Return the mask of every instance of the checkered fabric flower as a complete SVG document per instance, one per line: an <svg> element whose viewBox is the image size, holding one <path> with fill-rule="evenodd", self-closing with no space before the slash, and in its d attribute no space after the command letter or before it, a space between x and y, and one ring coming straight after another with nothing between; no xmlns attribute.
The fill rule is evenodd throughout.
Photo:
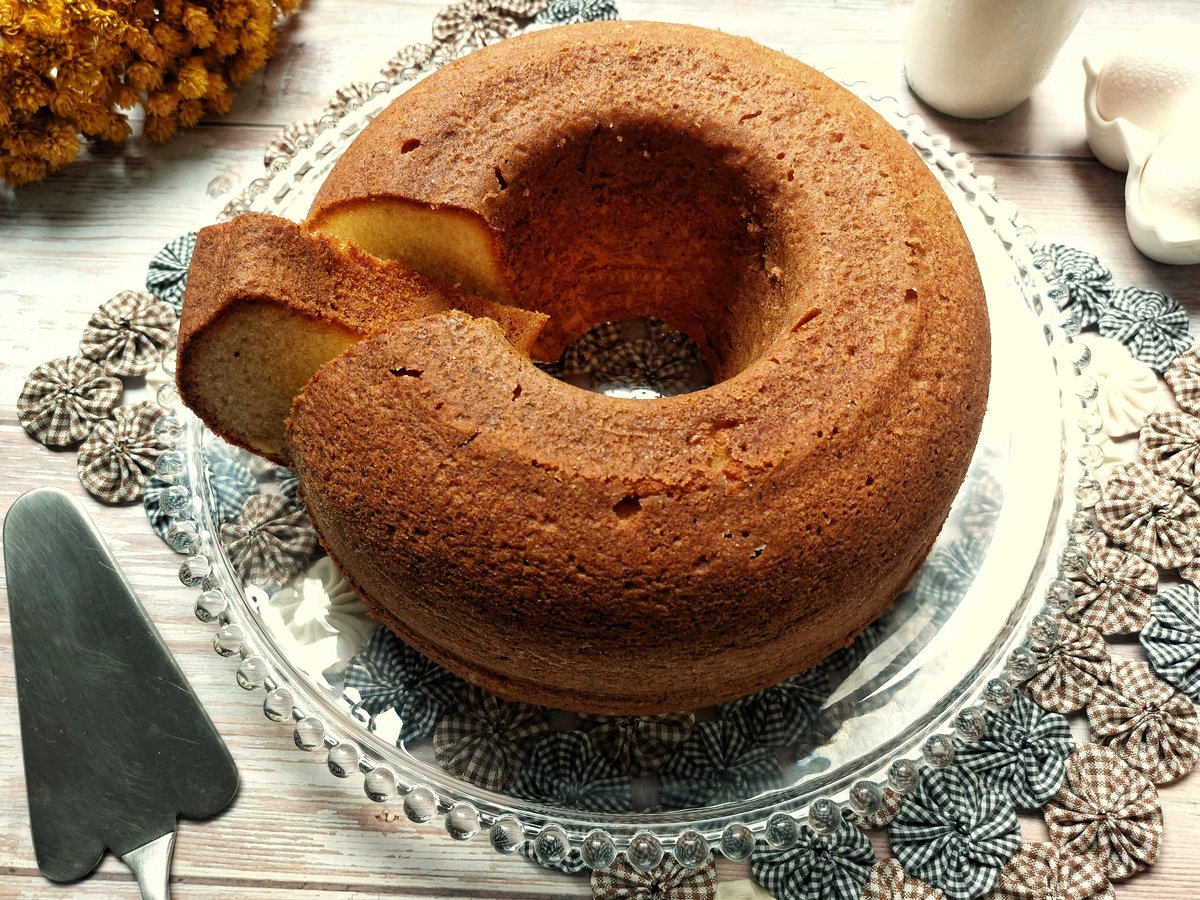
<svg viewBox="0 0 1200 900"><path fill-rule="evenodd" d="M902 866L897 860L888 858L877 862L873 868L861 894L861 900L944 900L946 895L940 890L907 874Z"/></svg>
<svg viewBox="0 0 1200 900"><path fill-rule="evenodd" d="M258 481L250 470L232 453L210 453L206 447L204 459L208 483L213 493L216 513L223 522L231 522L237 519L247 499L258 493Z"/></svg>
<svg viewBox="0 0 1200 900"><path fill-rule="evenodd" d="M1140 633L1140 640L1150 663L1158 675L1178 688L1194 700L1200 701L1200 591L1191 585L1178 585L1160 593L1154 601L1149 621Z"/></svg>
<svg viewBox="0 0 1200 900"><path fill-rule="evenodd" d="M1185 411L1194 415L1200 415L1200 350L1192 349L1178 357L1165 372L1164 378L1171 390L1178 405Z"/></svg>
<svg viewBox="0 0 1200 900"><path fill-rule="evenodd" d="M177 317L172 307L145 292L123 291L101 305L91 318L81 340L80 353L98 363L110 374L120 376L138 376L147 374L162 358L171 340L171 331Z"/></svg>
<svg viewBox="0 0 1200 900"><path fill-rule="evenodd" d="M150 263L146 278L146 287L148 291L169 305L176 314L181 313L187 276L196 241L196 233L188 233L173 240L163 247Z"/></svg>
<svg viewBox="0 0 1200 900"><path fill-rule="evenodd" d="M990 710L986 713L987 728L983 737L975 741L955 740L955 761L973 772L988 787L1007 797L1018 808L1034 809L1039 807L1059 789L1065 772L1065 762L1074 745L1067 720L1060 715L1044 710L1026 696L1018 693L1008 709Z"/></svg>
<svg viewBox="0 0 1200 900"><path fill-rule="evenodd" d="M1097 322L1113 296L1113 277L1110 271L1095 257L1083 251L1060 244L1047 244L1043 249L1059 278L1065 293L1055 290L1052 293L1060 310L1073 311L1079 319L1080 325L1085 327Z"/></svg>
<svg viewBox="0 0 1200 900"><path fill-rule="evenodd" d="M1090 334L1078 338L1089 350L1092 357L1085 372L1095 380L1097 387L1096 408L1101 414L1104 434L1116 437L1137 433L1147 414L1157 406L1159 389L1158 376L1152 368L1131 356L1129 352L1118 340Z"/></svg>
<svg viewBox="0 0 1200 900"><path fill-rule="evenodd" d="M113 411L113 418L97 423L79 450L77 468L79 480L93 496L108 503L123 503L140 498L148 476L154 472L156 459L166 447L154 432L154 425L163 415L162 409L149 401L117 408Z"/></svg>
<svg viewBox="0 0 1200 900"><path fill-rule="evenodd" d="M698 725L660 772L660 798L670 808L686 808L731 801L778 787L782 783L783 775L778 760L769 749L757 743L733 719L719 718Z"/></svg>
<svg viewBox="0 0 1200 900"><path fill-rule="evenodd" d="M274 470L275 482L280 493L292 500L299 502L299 479L291 469L280 467Z"/></svg>
<svg viewBox="0 0 1200 900"><path fill-rule="evenodd" d="M882 828L891 822L903 804L904 795L889 787L885 787L882 792L882 799L879 809L869 815L864 815L851 811L849 815L849 821L861 828L867 829L874 828Z"/></svg>
<svg viewBox="0 0 1200 900"><path fill-rule="evenodd" d="M694 869L685 867L668 853L657 866L645 873L637 871L622 855L605 870L592 872L591 885L593 900L712 900L716 897L717 877L714 862L711 855L705 865Z"/></svg>
<svg viewBox="0 0 1200 900"><path fill-rule="evenodd" d="M619 16L615 0L550 0L547 6L534 20L539 24L570 24L600 20L617 20Z"/></svg>
<svg viewBox="0 0 1200 900"><path fill-rule="evenodd" d="M776 850L760 841L751 858L751 870L754 877L776 897L791 900L858 900L875 861L874 849L863 831L848 823L843 823L835 832L825 835L819 834L807 825L800 825L797 843L787 850Z"/></svg>
<svg viewBox="0 0 1200 900"><path fill-rule="evenodd" d="M452 48L479 48L496 43L514 34L519 24L512 16L504 14L497 7L501 5L485 0L466 0L446 7L436 16L433 23L433 37L435 41Z"/></svg>
<svg viewBox="0 0 1200 900"><path fill-rule="evenodd" d="M171 487L171 483L156 476L152 475L147 481L143 489L142 501L144 510L152 529L164 542L168 542L168 533L171 525L175 520L163 510L161 504L162 498L167 489Z"/></svg>
<svg viewBox="0 0 1200 900"><path fill-rule="evenodd" d="M989 788L968 769L958 765L925 771L915 791L909 795L889 827L889 838L893 853L909 873L933 885L955 900L972 900L983 895L994 886L1001 870L1018 849L1020 834L1015 809L1007 799Z"/></svg>
<svg viewBox="0 0 1200 900"><path fill-rule="evenodd" d="M1162 814L1156 789L1147 777L1124 762L1116 751L1092 743L1078 748L1068 761L1066 781L1056 796L1047 804L1044 813L1051 839L1064 854L1079 857L1095 855L1110 879L1125 878L1152 865L1160 853L1163 831Z"/></svg>
<svg viewBox="0 0 1200 900"><path fill-rule="evenodd" d="M475 687L469 687L462 703L443 716L436 726L433 741L434 756L443 769L474 784L490 790L504 790L514 781L532 741L549 731L544 711L526 704L504 701Z"/></svg>
<svg viewBox="0 0 1200 900"><path fill-rule="evenodd" d="M1182 567L1200 557L1200 506L1177 485L1159 475L1143 464L1131 463L1116 468L1108 480L1103 497L1095 508L1098 523L1111 540L1160 568L1169 569Z"/></svg>
<svg viewBox="0 0 1200 900"><path fill-rule="evenodd" d="M1139 446L1142 459L1157 473L1194 491L1200 484L1200 418L1178 411L1153 413L1147 417L1140 431Z"/></svg>
<svg viewBox="0 0 1200 900"><path fill-rule="evenodd" d="M551 732L537 741L512 787L517 796L570 809L614 813L628 813L632 806L632 788L628 777L615 775L610 764L596 750L589 737L581 732Z"/></svg>
<svg viewBox="0 0 1200 900"><path fill-rule="evenodd" d="M379 627L364 649L350 660L345 672L345 687L356 689L360 698L353 708L376 716L393 709L401 721L398 743L420 740L430 734L443 710L454 705L463 688L461 681L405 644L385 627Z"/></svg>
<svg viewBox="0 0 1200 900"><path fill-rule="evenodd" d="M596 749L612 763L615 771L621 774L639 775L656 771L688 736L694 725L694 715L689 712L654 716L602 717L581 717L580 728L587 731Z"/></svg>
<svg viewBox="0 0 1200 900"><path fill-rule="evenodd" d="M534 841L527 840L520 845L518 852L527 859L544 868L570 875L579 874L588 868L584 862L578 849L572 849L563 860L555 863L548 863L539 858L534 849Z"/></svg>
<svg viewBox="0 0 1200 900"><path fill-rule="evenodd" d="M69 446L85 438L95 423L107 418L120 397L123 389L119 379L105 373L101 366L81 356L71 356L53 360L37 367L28 377L17 402L18 419L27 432L46 446Z"/></svg>
<svg viewBox="0 0 1200 900"><path fill-rule="evenodd" d="M991 900L1113 900L1114 894L1111 885L1102 865L1092 856L1077 857L1064 853L1052 842L1023 843L1017 853L1001 873L998 884L990 896Z"/></svg>
<svg viewBox="0 0 1200 900"><path fill-rule="evenodd" d="M1098 684L1108 681L1112 663L1105 643L1100 633L1094 629L1061 620L1054 645L1046 650L1035 650L1040 670L1025 683L1025 690L1043 709L1065 714L1081 709L1091 700Z"/></svg>
<svg viewBox="0 0 1200 900"><path fill-rule="evenodd" d="M1065 612L1066 617L1075 623L1093 628L1105 635L1136 633L1149 619L1152 600L1158 586L1158 570L1138 556L1108 544L1101 533L1093 533L1081 545L1084 555L1081 563L1068 565L1067 574L1076 596Z"/></svg>
<svg viewBox="0 0 1200 900"><path fill-rule="evenodd" d="M968 501L964 505L961 527L968 539L977 545L990 540L1002 510L1005 491L1003 483L984 466L979 473L972 471L968 483Z"/></svg>
<svg viewBox="0 0 1200 900"><path fill-rule="evenodd" d="M236 572L245 581L260 585L279 586L304 570L317 544L316 534L304 513L296 504L277 494L256 494L246 499L236 520L220 527L220 539Z"/></svg>
<svg viewBox="0 0 1200 900"><path fill-rule="evenodd" d="M1117 339L1127 347L1133 357L1144 362L1160 373L1165 371L1176 358L1191 347L1192 339L1188 331L1189 320L1186 310L1173 298L1164 294L1127 286L1114 294L1098 320L1099 330L1103 336Z"/></svg>
<svg viewBox="0 0 1200 900"><path fill-rule="evenodd" d="M1143 661L1124 660L1115 662L1109 684L1100 686L1087 711L1090 731L1094 740L1117 751L1124 760L1158 784L1174 780L1190 772L1200 751L1200 717L1188 698L1169 684L1154 675L1149 665Z"/></svg>
<svg viewBox="0 0 1200 900"><path fill-rule="evenodd" d="M752 695L734 700L723 707L721 715L736 720L739 726L753 741L767 747L795 747L809 742L820 711L831 690L828 678L823 670L818 669L796 675L779 684Z"/></svg>

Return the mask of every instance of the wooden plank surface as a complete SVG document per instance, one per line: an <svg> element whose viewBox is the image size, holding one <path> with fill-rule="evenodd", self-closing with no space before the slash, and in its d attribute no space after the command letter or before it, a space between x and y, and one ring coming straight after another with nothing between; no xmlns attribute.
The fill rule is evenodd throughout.
<svg viewBox="0 0 1200 900"><path fill-rule="evenodd" d="M4 332L0 369L0 514L26 489L52 483L80 496L73 451L52 453L29 439L16 420L15 399L28 372L39 363L74 351L85 322L98 303L122 289L140 287L148 258L170 237L209 221L242 182L261 173L262 150L279 128L294 120L315 117L339 85L371 80L394 50L427 39L440 1L306 0L302 13L284 27L278 52L267 69L243 89L232 112L159 147L137 141L84 162L41 184L0 193L0 303ZM87 502L161 632L231 748L242 773L242 789L232 809L215 821L182 825L173 868L176 896L194 898L356 898L372 896L524 898L589 896L588 882L543 872L522 859L498 856L483 838L456 844L437 826L413 826L396 805L374 805L361 794L360 782L333 779L319 758L295 750L289 730L262 717L261 696L236 687L233 663L212 653L210 629L192 616L193 591L182 588L173 574L179 560L149 531L140 507L109 509ZM980 123L951 120L923 109L904 86L901 62L907 3L870 0L699 3L682 0L626 0L619 5L625 17L693 22L747 35L796 55L847 80L865 79L880 94L891 94L976 158L977 171L995 176L1001 197L1014 201L1039 235L1093 250L1113 269L1118 282L1171 291L1197 319L1200 308L1199 270L1151 264L1132 247L1123 226L1122 177L1096 164L1083 142L1081 54L1114 43L1153 16L1200 16L1191 0L1152 4L1094 0L1047 80L1028 103L998 120ZM0 617L0 739L8 750L0 775L0 897L137 897L126 868L108 858L92 878L69 889L48 884L36 872L28 830L6 601ZM1190 848L1200 839L1200 781L1187 779L1161 791L1168 830L1161 860L1154 870L1117 887L1121 898L1190 898L1199 881ZM721 862L722 877L744 876L744 868Z"/></svg>

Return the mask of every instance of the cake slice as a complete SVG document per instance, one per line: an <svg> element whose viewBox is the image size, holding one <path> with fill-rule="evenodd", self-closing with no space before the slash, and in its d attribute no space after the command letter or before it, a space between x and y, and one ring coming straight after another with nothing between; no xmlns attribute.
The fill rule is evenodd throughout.
<svg viewBox="0 0 1200 900"><path fill-rule="evenodd" d="M289 464L283 441L284 427L294 399L319 368L360 340L384 332L398 323L456 309L472 316L494 320L516 349L530 356L547 316L510 306L436 282L399 263L381 260L333 237L309 233L292 221L266 214L248 213L200 231L190 269L179 334L177 378L183 401L225 439L282 464Z"/></svg>

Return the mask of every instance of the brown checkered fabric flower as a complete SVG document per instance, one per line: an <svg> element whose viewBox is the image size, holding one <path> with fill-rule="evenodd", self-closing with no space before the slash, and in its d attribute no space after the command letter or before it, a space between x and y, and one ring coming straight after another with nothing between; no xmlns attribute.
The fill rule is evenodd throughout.
<svg viewBox="0 0 1200 900"><path fill-rule="evenodd" d="M885 859L877 862L872 869L867 882L862 889L861 900L944 900L946 895L940 890L907 874L902 865L896 859Z"/></svg>
<svg viewBox="0 0 1200 900"><path fill-rule="evenodd" d="M1080 856L1094 855L1110 879L1122 879L1147 868L1157 860L1162 844L1163 823L1157 790L1147 777L1126 763L1114 749L1086 743L1068 759L1066 780L1060 791L1046 806L1044 814L1052 841L1067 855Z"/></svg>
<svg viewBox="0 0 1200 900"><path fill-rule="evenodd" d="M446 7L435 17L433 25L433 37L436 42L452 48L469 48L478 49L498 42L512 35L519 26L515 19L497 7L503 5L485 0L466 0Z"/></svg>
<svg viewBox="0 0 1200 900"><path fill-rule="evenodd" d="M272 494L256 494L246 500L237 521L220 526L220 538L237 573L245 581L260 585L281 585L304 569L316 546L316 534L300 506L282 495Z"/></svg>
<svg viewBox="0 0 1200 900"><path fill-rule="evenodd" d="M161 359L171 339L171 330L178 317L168 304L145 292L123 291L101 305L90 319L80 344L80 353L97 362L111 375L138 376L148 373Z"/></svg>
<svg viewBox="0 0 1200 900"><path fill-rule="evenodd" d="M1187 413L1178 411L1166 411L1152 414L1146 418L1139 435L1139 446L1142 459L1159 474L1193 490L1200 485L1200 419Z"/></svg>
<svg viewBox="0 0 1200 900"><path fill-rule="evenodd" d="M852 822L863 829L882 828L889 824L898 812L904 801L904 795L889 787L885 787L882 792L882 800L877 811L869 815L864 815L851 811L848 818Z"/></svg>
<svg viewBox="0 0 1200 900"><path fill-rule="evenodd" d="M1112 664L1103 638L1097 630L1062 620L1054 645L1048 649L1035 651L1039 665L1038 672L1025 683L1025 689L1038 704L1050 711L1066 714L1082 708L1091 700L1098 684L1108 680Z"/></svg>
<svg viewBox="0 0 1200 900"><path fill-rule="evenodd" d="M1111 540L1160 568L1173 569L1186 565L1200 556L1200 506L1177 485L1157 474L1146 465L1133 463L1116 468L1107 482L1103 499L1094 507L1098 523Z"/></svg>
<svg viewBox="0 0 1200 900"><path fill-rule="evenodd" d="M1092 856L1077 857L1063 852L1052 842L1024 843L1002 872L997 886L990 896L991 900L1111 900L1115 895L1102 865Z"/></svg>
<svg viewBox="0 0 1200 900"><path fill-rule="evenodd" d="M605 870L592 872L591 881L593 899L598 900L712 900L716 897L717 878L713 859L711 854L704 866L694 869L686 868L668 853L659 864L646 873L638 872L622 855Z"/></svg>
<svg viewBox="0 0 1200 900"><path fill-rule="evenodd" d="M1093 628L1105 635L1134 633L1149 620L1153 596L1157 593L1158 570L1133 553L1109 545L1101 533L1092 533L1081 545L1083 560L1067 565L1067 576L1075 592L1075 598L1065 612L1066 617L1076 623Z"/></svg>
<svg viewBox="0 0 1200 900"><path fill-rule="evenodd" d="M37 367L28 377L17 402L18 419L29 434L47 446L68 446L83 440L96 422L107 418L120 397L123 389L120 380L105 373L101 366L83 357L71 356L53 360Z"/></svg>
<svg viewBox="0 0 1200 900"><path fill-rule="evenodd" d="M1184 410L1194 415L1200 415L1200 349L1191 349L1178 357L1165 372L1164 378L1171 390L1178 405Z"/></svg>
<svg viewBox="0 0 1200 900"><path fill-rule="evenodd" d="M602 717L581 717L580 727L588 732L597 751L612 763L616 771L622 774L638 775L655 771L669 759L679 745L688 737L695 723L694 715L689 712L654 716Z"/></svg>
<svg viewBox="0 0 1200 900"><path fill-rule="evenodd" d="M1109 683L1099 687L1087 710L1089 726L1095 740L1117 751L1125 761L1142 772L1158 785L1186 775L1194 767L1200 748L1200 719L1195 708L1186 696L1154 674L1150 666L1143 661L1123 660L1114 663Z"/></svg>
<svg viewBox="0 0 1200 900"><path fill-rule="evenodd" d="M132 405L116 407L112 418L98 423L80 448L77 464L77 474L84 487L94 496L106 502L118 503L140 499L148 477L153 473L157 459L166 446L154 432L155 423L164 415L160 407L147 401Z"/></svg>
<svg viewBox="0 0 1200 900"><path fill-rule="evenodd" d="M433 738L434 755L440 765L448 772L489 790L502 790L513 782L532 741L549 730L544 711L526 704L504 701L475 687L470 687L464 700L439 720Z"/></svg>

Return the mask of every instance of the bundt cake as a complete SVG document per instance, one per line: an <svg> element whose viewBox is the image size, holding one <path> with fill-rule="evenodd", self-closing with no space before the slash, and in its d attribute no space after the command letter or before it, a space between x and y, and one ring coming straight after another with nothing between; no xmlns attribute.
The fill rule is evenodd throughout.
<svg viewBox="0 0 1200 900"><path fill-rule="evenodd" d="M295 395L282 446L325 547L375 612L409 644L468 680L508 698L595 713L640 714L698 707L755 691L816 663L849 640L888 607L926 556L963 478L980 429L990 378L988 319L972 251L944 192L903 138L852 94L807 66L750 41L687 26L607 21L527 34L471 54L411 87L367 127L329 173L305 226L446 285L549 316L533 352L552 359L596 322L655 315L698 341L716 377L712 388L649 402L585 392L546 375L479 309L389 321L308 355L298 370L317 372ZM210 254L200 281L239 278L237 258ZM181 342L180 384L198 377ZM220 425L229 410L205 413Z"/></svg>

